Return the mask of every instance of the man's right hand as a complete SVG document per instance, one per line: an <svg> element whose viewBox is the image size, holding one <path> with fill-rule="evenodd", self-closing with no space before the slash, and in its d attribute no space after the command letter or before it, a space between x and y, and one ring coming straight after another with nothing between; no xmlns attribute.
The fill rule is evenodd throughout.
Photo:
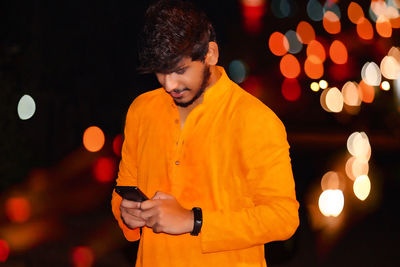
<svg viewBox="0 0 400 267"><path fill-rule="evenodd" d="M140 208L141 204L141 202L137 202L128 200L126 199L122 199L120 206L120 210L121 218L124 223L128 228L133 229L145 226L146 222L146 221L141 218L141 214L142 212Z"/></svg>

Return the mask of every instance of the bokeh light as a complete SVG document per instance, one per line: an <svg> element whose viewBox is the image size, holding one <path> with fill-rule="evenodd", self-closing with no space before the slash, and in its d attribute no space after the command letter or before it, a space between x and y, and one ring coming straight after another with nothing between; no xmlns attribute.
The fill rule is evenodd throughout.
<svg viewBox="0 0 400 267"><path fill-rule="evenodd" d="M339 216L343 209L344 205L344 196L342 191L338 189L332 190L329 189L322 192L319 198L319 203L318 201L319 208L321 212L324 216L331 216L335 217Z"/></svg>
<svg viewBox="0 0 400 267"><path fill-rule="evenodd" d="M286 54L288 52L289 48L289 43L285 35L279 32L275 32L270 35L270 37L268 43L269 48L272 53L277 56L282 56Z"/></svg>
<svg viewBox="0 0 400 267"><path fill-rule="evenodd" d="M371 183L369 177L366 175L362 175L358 177L357 177L353 185L353 191L357 198L363 201L367 198L370 193L371 187Z"/></svg>
<svg viewBox="0 0 400 267"><path fill-rule="evenodd" d="M3 263L7 261L10 251L10 249L7 241L0 239L0 263Z"/></svg>
<svg viewBox="0 0 400 267"><path fill-rule="evenodd" d="M307 76L312 79L318 79L322 77L324 73L324 67L321 60L317 56L313 55L312 55L308 57L307 57L304 63L304 71Z"/></svg>
<svg viewBox="0 0 400 267"><path fill-rule="evenodd" d="M380 65L380 69L383 76L388 79L394 80L399 78L400 76L400 63L395 57L391 56L388 55L383 58Z"/></svg>
<svg viewBox="0 0 400 267"><path fill-rule="evenodd" d="M315 39L315 32L312 26L312 25L305 21L300 21L296 29L296 31L300 39L303 44L307 44L311 42L311 41Z"/></svg>
<svg viewBox="0 0 400 267"><path fill-rule="evenodd" d="M343 85L342 90L343 100L346 105L353 106L360 106L360 105L362 101L361 91L359 88L357 83L355 82L348 81Z"/></svg>
<svg viewBox="0 0 400 267"><path fill-rule="evenodd" d="M369 169L369 162L358 158L354 156L351 156L346 162L345 167L345 171L347 175L350 179L354 181L358 176L364 175L368 175Z"/></svg>
<svg viewBox="0 0 400 267"><path fill-rule="evenodd" d="M111 158L105 157L101 157L94 162L93 169L94 176L97 181L102 182L109 182L114 180L115 179L116 169L117 167L115 161Z"/></svg>
<svg viewBox="0 0 400 267"><path fill-rule="evenodd" d="M301 94L301 88L299 83L297 79L289 79L287 78L283 81L281 91L284 98L289 101L295 101L299 99Z"/></svg>
<svg viewBox="0 0 400 267"><path fill-rule="evenodd" d="M366 62L363 66L361 72L361 76L363 81L367 84L371 86L379 86L381 82L381 72L379 66L374 62Z"/></svg>
<svg viewBox="0 0 400 267"><path fill-rule="evenodd" d="M99 127L95 126L90 126L92 127L87 128L84 133L83 136L83 144L86 149L91 152L96 152L100 150L103 146L105 142L105 137L103 132Z"/></svg>
<svg viewBox="0 0 400 267"><path fill-rule="evenodd" d="M295 14L297 10L297 6L296 1L292 0L272 0L271 3L271 10L274 15L278 18L286 18L291 16Z"/></svg>
<svg viewBox="0 0 400 267"><path fill-rule="evenodd" d="M371 40L374 36L374 32L373 27L370 21L364 17L363 17L358 20L356 29L358 34L361 39L367 40Z"/></svg>
<svg viewBox="0 0 400 267"><path fill-rule="evenodd" d="M355 2L351 2L348 7L347 11L349 20L353 23L356 24L357 24L360 19L364 17L364 13L361 6L357 3Z"/></svg>
<svg viewBox="0 0 400 267"><path fill-rule="evenodd" d="M310 89L315 92L318 92L320 89L320 87L318 83L316 82L312 82L310 85Z"/></svg>
<svg viewBox="0 0 400 267"><path fill-rule="evenodd" d="M380 88L385 91L389 91L390 89L390 83L387 81L383 81L381 84Z"/></svg>
<svg viewBox="0 0 400 267"><path fill-rule="evenodd" d="M296 31L290 30L285 33L285 36L289 43L289 53L295 54L299 53L302 49L303 46L301 40Z"/></svg>
<svg viewBox="0 0 400 267"><path fill-rule="evenodd" d="M113 140L113 151L115 155L119 157L121 156L121 152L123 140L123 138L122 134L118 134Z"/></svg>
<svg viewBox="0 0 400 267"><path fill-rule="evenodd" d="M330 172L325 173L322 178L321 181L321 187L323 191L330 189L332 190L339 189L339 177L338 173L333 171L328 171Z"/></svg>
<svg viewBox="0 0 400 267"><path fill-rule="evenodd" d="M341 27L340 18L335 13L331 11L328 11L324 13L323 22L323 26L326 31L331 34L336 34L340 32L341 31Z"/></svg>
<svg viewBox="0 0 400 267"><path fill-rule="evenodd" d="M316 21L321 21L323 18L324 14L322 6L319 1L315 0L309 0L307 4L306 11L307 9L307 14L310 18L311 20Z"/></svg>
<svg viewBox="0 0 400 267"><path fill-rule="evenodd" d="M230 63L229 67L229 71L230 77L234 82L238 83L238 84L243 82L245 79L247 75L246 67L244 63L242 61L238 60L234 60Z"/></svg>
<svg viewBox="0 0 400 267"><path fill-rule="evenodd" d="M369 85L362 80L361 82L360 80L359 86L361 94L362 100L365 103L371 103L374 101L375 95L375 90L373 86Z"/></svg>
<svg viewBox="0 0 400 267"><path fill-rule="evenodd" d="M321 105L324 109L325 110L329 112L337 113L342 111L344 102L343 101L343 97L340 91L335 87L331 87L333 88L326 89L321 95L320 101Z"/></svg>
<svg viewBox="0 0 400 267"><path fill-rule="evenodd" d="M320 59L320 63L322 63L324 62L326 58L326 54L325 49L322 44L319 41L315 40L311 40L307 47L306 54L307 52L307 57L311 57L313 55ZM313 62L316 63L318 62Z"/></svg>
<svg viewBox="0 0 400 267"><path fill-rule="evenodd" d="M72 248L71 259L74 267L89 267L93 265L95 258L94 252L91 248L84 246L79 246L77 247Z"/></svg>
<svg viewBox="0 0 400 267"><path fill-rule="evenodd" d="M347 142L347 148L349 153L357 158L362 161L369 161L369 159L371 155L371 147L369 141L369 139L365 132L354 132L348 137Z"/></svg>
<svg viewBox="0 0 400 267"><path fill-rule="evenodd" d="M30 218L31 214L31 205L29 201L25 198L23 197L11 197L6 200L5 205L5 214L10 221L20 223L25 222Z"/></svg>
<svg viewBox="0 0 400 267"><path fill-rule="evenodd" d="M26 120L31 118L34 114L36 109L36 105L34 100L31 96L27 95L23 95L19 101L17 107L17 111L18 115L21 120Z"/></svg>
<svg viewBox="0 0 400 267"><path fill-rule="evenodd" d="M336 40L332 42L332 43L329 50L329 54L332 61L337 64L344 64L346 63L348 58L348 54L346 46L340 41L338 40Z"/></svg>
<svg viewBox="0 0 400 267"><path fill-rule="evenodd" d="M291 54L287 54L283 56L280 62L280 68L282 75L286 77L287 78L296 78L300 73L300 64L297 58Z"/></svg>
<svg viewBox="0 0 400 267"><path fill-rule="evenodd" d="M386 38L390 38L392 35L392 26L389 20L385 16L381 15L380 15L377 20L376 23L376 30L378 34L382 37Z"/></svg>
<svg viewBox="0 0 400 267"><path fill-rule="evenodd" d="M324 89L328 88L328 82L325 80L320 80L319 83L320 88L323 89Z"/></svg>

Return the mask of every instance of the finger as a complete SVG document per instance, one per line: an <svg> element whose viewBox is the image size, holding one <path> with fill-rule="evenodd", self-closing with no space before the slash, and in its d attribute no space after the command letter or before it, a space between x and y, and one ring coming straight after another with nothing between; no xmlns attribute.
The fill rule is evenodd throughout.
<svg viewBox="0 0 400 267"><path fill-rule="evenodd" d="M153 197L152 199L173 199L174 197L172 195L159 191L157 191Z"/></svg>
<svg viewBox="0 0 400 267"><path fill-rule="evenodd" d="M157 202L159 201L151 199L149 200L143 201L140 206L140 209L143 210L147 210L152 208L160 204Z"/></svg>
<svg viewBox="0 0 400 267"><path fill-rule="evenodd" d="M122 199L121 203L120 205L125 208L133 208L140 209L141 207L141 202L137 202L128 200L126 199Z"/></svg>

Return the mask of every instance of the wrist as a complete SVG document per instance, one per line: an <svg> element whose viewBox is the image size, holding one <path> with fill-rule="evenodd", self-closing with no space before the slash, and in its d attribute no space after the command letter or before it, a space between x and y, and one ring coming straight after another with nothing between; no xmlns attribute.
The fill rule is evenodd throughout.
<svg viewBox="0 0 400 267"><path fill-rule="evenodd" d="M193 207L195 208L192 208L193 220L193 226L192 230L190 234L194 236L196 236L200 233L202 226L203 223L202 212L201 208L197 207Z"/></svg>

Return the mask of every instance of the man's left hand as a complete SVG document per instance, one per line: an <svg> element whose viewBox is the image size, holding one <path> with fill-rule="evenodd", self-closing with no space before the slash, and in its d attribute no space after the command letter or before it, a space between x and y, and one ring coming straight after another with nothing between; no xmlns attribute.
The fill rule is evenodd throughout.
<svg viewBox="0 0 400 267"><path fill-rule="evenodd" d="M153 197L152 199L145 201L141 203L141 209L142 211L141 216L146 222L146 226L152 228L153 232L158 233L162 232L169 234L180 234L189 233L193 230L194 220L194 216L192 210L188 210L182 207L175 198L174 196L158 191Z"/></svg>

